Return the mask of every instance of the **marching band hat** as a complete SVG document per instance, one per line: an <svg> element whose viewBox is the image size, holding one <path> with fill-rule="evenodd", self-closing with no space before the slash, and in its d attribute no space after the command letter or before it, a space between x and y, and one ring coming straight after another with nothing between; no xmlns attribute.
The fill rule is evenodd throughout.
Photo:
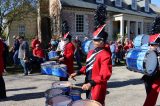
<svg viewBox="0 0 160 106"><path fill-rule="evenodd" d="M65 41L67 39L71 40L72 37L71 36L68 31L67 33L65 33L63 37Z"/></svg>
<svg viewBox="0 0 160 106"><path fill-rule="evenodd" d="M151 35L149 40L149 44L152 45L158 45L160 42L160 34L153 34L155 35Z"/></svg>
<svg viewBox="0 0 160 106"><path fill-rule="evenodd" d="M101 26L96 29L96 30L93 34L93 38L91 39L96 40L103 40L105 42L108 36L108 34L104 31L104 27L107 25L105 24Z"/></svg>

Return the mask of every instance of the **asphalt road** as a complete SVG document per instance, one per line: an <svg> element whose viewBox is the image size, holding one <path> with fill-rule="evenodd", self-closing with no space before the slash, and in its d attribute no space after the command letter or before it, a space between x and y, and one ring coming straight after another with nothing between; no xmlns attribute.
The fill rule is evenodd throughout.
<svg viewBox="0 0 160 106"><path fill-rule="evenodd" d="M55 81L58 81L58 78L54 76L50 76L38 74L32 74L28 76L24 76L21 74L17 74L13 75L9 75L5 76L4 77L6 84L7 94L8 98L4 101L0 101L0 106L45 106L45 100L44 93L47 89L51 88L51 84ZM105 102L106 106L142 106L146 96L144 87L143 83L140 79L142 76L142 74L129 71L125 68L125 66L113 67L113 73L110 80L108 82L108 90L109 94L106 95L106 99ZM79 84L79 85L84 82L84 76L79 76L75 79L77 79L77 81L69 80L74 84ZM85 95L86 94L82 93L82 98L85 99ZM157 103L159 106L160 102L158 99Z"/></svg>

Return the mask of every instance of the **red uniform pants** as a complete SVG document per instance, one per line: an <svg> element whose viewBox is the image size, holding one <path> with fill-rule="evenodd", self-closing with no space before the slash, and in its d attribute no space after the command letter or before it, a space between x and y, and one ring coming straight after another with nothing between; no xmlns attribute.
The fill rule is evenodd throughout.
<svg viewBox="0 0 160 106"><path fill-rule="evenodd" d="M152 88L150 92L147 96L145 102L143 106L155 106L156 104L156 103L160 89L160 79L158 79L154 81L152 85Z"/></svg>

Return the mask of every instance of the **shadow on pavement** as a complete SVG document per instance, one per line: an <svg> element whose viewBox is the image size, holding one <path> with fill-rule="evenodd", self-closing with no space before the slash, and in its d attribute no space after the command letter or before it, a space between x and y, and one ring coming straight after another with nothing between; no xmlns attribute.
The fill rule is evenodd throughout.
<svg viewBox="0 0 160 106"><path fill-rule="evenodd" d="M142 84L144 82L142 80L138 79L129 79L131 80L124 81L120 81L108 82L108 88L114 88L126 86L131 85L135 85Z"/></svg>
<svg viewBox="0 0 160 106"><path fill-rule="evenodd" d="M37 89L37 87L26 87L28 88L22 88L12 89L8 89L5 91L15 91L24 90Z"/></svg>
<svg viewBox="0 0 160 106"><path fill-rule="evenodd" d="M31 93L19 94L12 96L6 98L5 101L11 101L9 100L16 101L28 100L32 99L43 98L44 96L44 92L38 92L34 93Z"/></svg>

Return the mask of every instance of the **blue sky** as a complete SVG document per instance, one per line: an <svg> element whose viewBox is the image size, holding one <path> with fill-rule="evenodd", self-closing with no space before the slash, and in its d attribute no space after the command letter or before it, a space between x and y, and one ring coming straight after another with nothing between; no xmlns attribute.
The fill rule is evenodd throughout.
<svg viewBox="0 0 160 106"><path fill-rule="evenodd" d="M156 6L160 7L160 0L151 0L152 3L158 5Z"/></svg>

